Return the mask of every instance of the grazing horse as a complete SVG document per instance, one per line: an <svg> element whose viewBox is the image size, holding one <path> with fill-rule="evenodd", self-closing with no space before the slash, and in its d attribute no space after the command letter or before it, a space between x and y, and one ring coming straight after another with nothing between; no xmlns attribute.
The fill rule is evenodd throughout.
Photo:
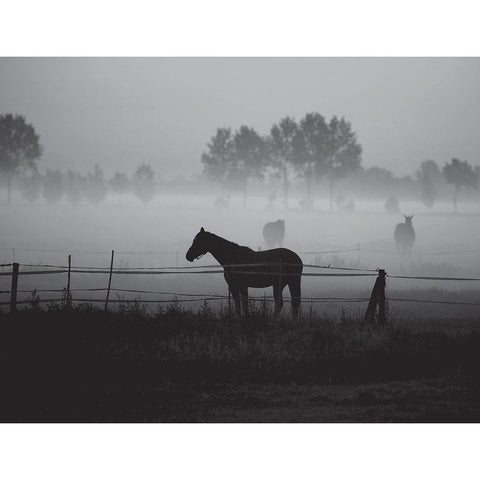
<svg viewBox="0 0 480 480"><path fill-rule="evenodd" d="M242 306L244 316L248 315L248 287L261 288L272 286L275 302L275 316L279 313L283 305L282 292L287 284L290 291L293 316L298 317L301 300L301 276L303 268L302 260L296 253L288 249L280 248L256 252L248 247L236 244L207 231L202 227L200 231L195 237L191 246L186 254L186 259L191 262L209 252L224 267L224 276L234 300L236 313L240 315Z"/></svg>
<svg viewBox="0 0 480 480"><path fill-rule="evenodd" d="M410 254L413 244L415 240L415 233L413 228L412 221L413 216L408 216L404 215L405 223L400 223L396 225L394 232L394 236L397 248L397 252Z"/></svg>
<svg viewBox="0 0 480 480"><path fill-rule="evenodd" d="M266 224L263 229L263 236L268 249L277 246L281 247L283 243L285 232L285 224L284 220L278 220L275 222L270 222Z"/></svg>

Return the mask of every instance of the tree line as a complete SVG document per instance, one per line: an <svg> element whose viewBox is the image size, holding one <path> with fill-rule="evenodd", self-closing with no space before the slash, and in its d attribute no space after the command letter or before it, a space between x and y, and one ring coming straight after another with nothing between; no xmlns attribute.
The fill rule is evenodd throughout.
<svg viewBox="0 0 480 480"><path fill-rule="evenodd" d="M328 122L320 113L308 113L299 122L288 116L272 126L268 135L262 136L253 128L244 125L232 134L231 128L218 128L201 157L205 175L221 185L223 198L227 203L232 192L237 191L243 192L244 205L246 203L249 178L263 179L267 176L280 179L283 184L284 205L288 207L289 181L293 174L304 178L306 189L305 208L309 208L313 205L312 196L312 187L320 178L327 178L330 186L330 205L333 206L333 190L336 181L357 169L361 162L362 146L358 143L356 133L352 130L351 125L345 118L332 117Z"/></svg>
<svg viewBox="0 0 480 480"><path fill-rule="evenodd" d="M226 206L233 191L242 191L245 206L248 180L253 178L262 179L268 178L281 180L283 187L283 203L288 206L289 186L293 179L304 179L305 195L301 205L308 210L313 205L312 190L319 187L319 180L327 179L331 211L335 202L342 208L350 206L343 194L334 195L334 188L340 179L345 179L350 191L375 187L378 191L390 189L395 182L406 191L421 187L421 200L430 209L445 185L451 185L453 189L452 201L456 213L459 194L462 190L477 189L480 176L480 166L474 167L466 161L453 158L441 168L432 160L423 161L413 177L407 176L397 181L389 170L379 167L364 169L362 165L362 148L350 123L344 118L333 117L328 121L318 113L309 113L298 122L287 116L272 126L268 135L261 136L252 127L242 126L232 134L231 128L218 128L201 157L204 175L221 185L221 199Z"/></svg>
<svg viewBox="0 0 480 480"><path fill-rule="evenodd" d="M59 203L64 197L69 204L76 205L84 201L94 204L98 204L105 200L109 191L120 194L130 191L144 203L151 201L156 193L156 186L154 178L154 172L149 164L140 164L130 178L124 172L116 172L110 179L106 178L102 169L96 165L92 171L88 171L84 174L70 170L63 172L58 169L47 169L44 175L39 173L37 169L32 169L28 172L25 172L18 177L18 184L22 197L31 202L36 202L41 196L49 204Z"/></svg>
<svg viewBox="0 0 480 480"><path fill-rule="evenodd" d="M362 168L362 147L348 120L334 116L328 121L318 113L308 113L299 122L287 116L272 126L268 135L260 135L254 128L243 125L233 133L231 128L218 128L201 157L204 177L219 183L222 203L228 205L231 193L241 192L245 205L248 193L248 182L253 179L279 182L282 186L284 206L288 206L290 188L295 181L303 183L305 195L300 206L306 209L313 207L313 194L317 192L321 180L327 181L331 210L334 202L341 207L349 206L341 192L334 196L334 189L341 179L349 192L392 192L395 186L399 192L415 193L420 185L421 200L430 209L448 185L452 190L452 201L456 212L460 192L470 189L478 189L480 166L473 166L465 160L454 158L441 168L434 160L424 160L414 175L397 178L389 170L380 167ZM44 175L38 172L37 163L43 153L38 134L22 115L5 114L0 116L0 178L6 185L9 202L11 197L12 181L17 178L23 197L32 202L43 196L48 203L58 202L65 196L72 205L84 200L97 204L105 199L109 190L120 194L130 190L145 203L152 199L156 191L153 168L146 164L139 165L131 177L119 171L108 180L99 166L84 174L69 170L65 173L57 169L47 169Z"/></svg>
<svg viewBox="0 0 480 480"><path fill-rule="evenodd" d="M84 200L96 204L102 202L106 197L109 189L117 193L124 193L131 189L136 196L145 203L151 200L155 193L154 171L150 165L144 164L139 165L130 179L125 173L117 172L111 179L107 180L101 168L97 165L93 170L83 174L70 170L65 173L58 169L47 169L44 175L38 172L37 163L43 152L39 137L32 125L27 123L25 117L21 115L4 114L0 116L0 174L7 187L8 203L11 199L12 182L16 177L23 197L29 201L34 202L42 196L49 203L57 203L65 196L68 202L72 204L77 204Z"/></svg>

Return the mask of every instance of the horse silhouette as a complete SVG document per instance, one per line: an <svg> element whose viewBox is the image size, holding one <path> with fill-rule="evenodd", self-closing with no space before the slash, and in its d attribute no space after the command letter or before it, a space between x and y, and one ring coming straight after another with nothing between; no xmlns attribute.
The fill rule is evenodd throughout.
<svg viewBox="0 0 480 480"><path fill-rule="evenodd" d="M293 316L298 317L301 300L301 276L303 268L302 260L296 253L288 249L280 248L256 252L248 247L239 245L207 231L202 227L200 231L195 237L191 246L186 254L186 259L191 262L209 252L224 267L224 276L234 300L236 313L248 316L248 287L261 288L272 286L275 303L275 316L279 313L283 305L282 291L287 284L290 291Z"/></svg>
<svg viewBox="0 0 480 480"><path fill-rule="evenodd" d="M411 254L411 249L415 240L415 233L413 228L412 221L413 216L408 216L404 215L405 223L400 223L396 225L394 232L394 236L397 248L397 252Z"/></svg>
<svg viewBox="0 0 480 480"><path fill-rule="evenodd" d="M285 233L285 224L284 220L277 220L276 222L272 222L266 223L263 229L263 235L267 248L274 248L275 246L282 247Z"/></svg>

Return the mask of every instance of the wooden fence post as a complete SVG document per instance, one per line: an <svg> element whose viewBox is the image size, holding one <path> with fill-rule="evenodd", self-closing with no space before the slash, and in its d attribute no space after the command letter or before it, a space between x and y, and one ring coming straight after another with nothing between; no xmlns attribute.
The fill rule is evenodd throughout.
<svg viewBox="0 0 480 480"><path fill-rule="evenodd" d="M374 285L367 309L365 315L364 320L371 322L373 321L377 305L377 303L379 308L378 315L378 324L385 324L387 319L386 320L385 297L385 279L386 273L384 269L379 269L377 278Z"/></svg>
<svg viewBox="0 0 480 480"><path fill-rule="evenodd" d="M112 250L111 255L111 260L110 269L108 286L107 293L106 297L104 310L106 311L108 310L108 306L109 296L111 285L112 276L113 268L114 254L114 250Z"/></svg>
<svg viewBox="0 0 480 480"><path fill-rule="evenodd" d="M378 318L379 324L385 324L387 320L386 315L386 310L385 287L386 283L385 276L386 278L386 273L384 269L379 269L379 275L377 281L379 282L378 293L378 305L379 309L378 314Z"/></svg>
<svg viewBox="0 0 480 480"><path fill-rule="evenodd" d="M70 290L71 270L71 254L69 254L68 257L68 270L67 285L67 289L66 304L67 308L70 308L71 306L71 294Z"/></svg>
<svg viewBox="0 0 480 480"><path fill-rule="evenodd" d="M15 313L17 309L16 305L17 299L17 288L18 282L19 264L17 263L13 263L12 266L12 280L11 285L10 308L10 314Z"/></svg>

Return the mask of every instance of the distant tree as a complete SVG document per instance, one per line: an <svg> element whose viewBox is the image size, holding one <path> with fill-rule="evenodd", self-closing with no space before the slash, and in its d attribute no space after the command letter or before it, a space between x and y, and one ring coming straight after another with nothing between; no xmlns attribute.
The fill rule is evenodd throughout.
<svg viewBox="0 0 480 480"><path fill-rule="evenodd" d="M339 119L335 116L328 123L323 116L318 113L308 113L300 122L299 132L292 140L294 148L294 160L298 172L305 177L307 189L307 196L306 203L312 205L311 194L312 181L325 177L329 179L330 193L330 209L333 210L334 196L334 185L337 180L358 169L361 162L362 147L357 140L356 133L352 131L351 124L343 118Z"/></svg>
<svg viewBox="0 0 480 480"><path fill-rule="evenodd" d="M6 177L8 192L8 202L11 203L11 184L13 177L22 170L35 168L35 163L41 156L42 152L42 148L39 142L39 137L36 133L32 125L28 124L23 116L19 115L6 114L0 116L0 172Z"/></svg>
<svg viewBox="0 0 480 480"><path fill-rule="evenodd" d="M253 177L259 179L263 179L264 170L267 164L267 150L265 140L252 128L246 126L242 126L235 134L233 138L234 152L234 167L235 178L241 183L243 192L243 205L246 206L247 194L247 187L248 179Z"/></svg>
<svg viewBox="0 0 480 480"><path fill-rule="evenodd" d="M32 169L32 171L23 175L20 182L21 193L23 198L32 203L36 201L40 197L42 190L43 178L36 169Z"/></svg>
<svg viewBox="0 0 480 480"><path fill-rule="evenodd" d="M304 177L306 182L306 198L304 201L305 208L310 208L313 204L311 192L312 190L312 182L316 177L321 176L327 172L327 159L329 155L329 127L323 116L317 113L308 113L300 122L299 130L292 140L294 155L293 157L298 174Z"/></svg>
<svg viewBox="0 0 480 480"><path fill-rule="evenodd" d="M446 163L443 168L443 172L446 182L454 186L453 204L455 213L457 213L457 204L458 196L462 187L466 189L469 188L478 188L478 177L471 166L468 162L453 158L450 163Z"/></svg>
<svg viewBox="0 0 480 480"><path fill-rule="evenodd" d="M437 196L437 189L435 185L438 184L438 180L441 176L441 171L437 164L432 160L424 160L421 164L415 175L421 187L421 195L423 203L429 208L432 208Z"/></svg>
<svg viewBox="0 0 480 480"><path fill-rule="evenodd" d="M352 172L356 171L360 165L361 161L362 147L357 141L356 133L352 131L350 123L343 118L339 119L334 115L329 124L328 155L325 166L326 174L329 180L330 206L330 210L333 211L333 205L334 185L338 179L342 178Z"/></svg>
<svg viewBox="0 0 480 480"><path fill-rule="evenodd" d="M118 194L122 194L126 192L128 190L129 186L129 180L126 174L124 173L116 172L112 178L110 180L110 185L113 191Z"/></svg>
<svg viewBox="0 0 480 480"><path fill-rule="evenodd" d="M84 197L86 193L86 178L79 173L68 170L65 176L64 181L64 188L67 200L70 204L75 205L80 203Z"/></svg>
<svg viewBox="0 0 480 480"><path fill-rule="evenodd" d="M136 170L133 176L132 181L132 186L134 194L141 200L146 204L148 202L152 200L155 194L155 188L154 173L150 165L142 164Z"/></svg>
<svg viewBox="0 0 480 480"><path fill-rule="evenodd" d="M57 203L62 197L64 192L63 177L63 173L59 170L55 170L47 169L44 179L44 184L43 195L45 199L48 203Z"/></svg>
<svg viewBox="0 0 480 480"><path fill-rule="evenodd" d="M97 165L95 165L93 171L94 172L87 172L86 183L86 197L90 203L97 204L105 200L107 193L107 187L103 172L101 168Z"/></svg>
<svg viewBox="0 0 480 480"><path fill-rule="evenodd" d="M227 205L230 191L235 182L234 147L231 131L229 128L218 128L215 135L207 145L208 150L202 154L201 161L203 164L203 173L209 178L219 183L222 189L222 196Z"/></svg>
<svg viewBox="0 0 480 480"><path fill-rule="evenodd" d="M279 123L273 125L270 131L270 135L267 140L269 152L268 158L269 164L277 175L283 179L284 201L285 206L288 206L288 183L289 171L294 165L294 139L298 132L298 125L295 120L287 116L279 121Z"/></svg>
<svg viewBox="0 0 480 480"><path fill-rule="evenodd" d="M381 167L372 167L364 170L363 175L369 184L382 184L389 185L393 181L394 177L393 173L389 170Z"/></svg>

